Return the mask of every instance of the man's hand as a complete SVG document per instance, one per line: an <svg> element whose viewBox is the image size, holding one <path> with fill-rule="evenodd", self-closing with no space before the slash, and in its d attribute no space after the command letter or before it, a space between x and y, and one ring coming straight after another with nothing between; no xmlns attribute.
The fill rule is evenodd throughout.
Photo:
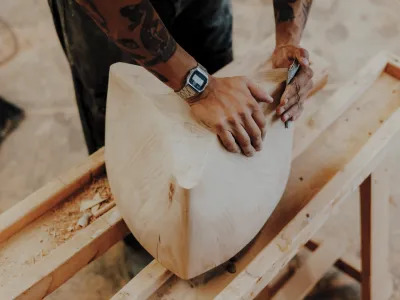
<svg viewBox="0 0 400 300"><path fill-rule="evenodd" d="M199 121L216 133L224 146L228 151L238 153L241 151L247 156L252 156L254 152L262 150L262 138L264 137L265 117L258 102L272 103L273 99L249 79L245 77L239 77L217 78L210 76L210 81L205 91L196 98L189 100L192 112Z"/></svg>
<svg viewBox="0 0 400 300"><path fill-rule="evenodd" d="M289 67L295 58L300 63L301 67L299 71L291 82L286 88L281 98L280 104L278 106L276 112L280 116L282 121L285 122L289 120L296 120L300 115L303 110L303 105L313 85L312 80L313 72L309 66L309 56L307 50L291 45L284 45L276 48L273 54L272 59L273 66L276 68Z"/></svg>

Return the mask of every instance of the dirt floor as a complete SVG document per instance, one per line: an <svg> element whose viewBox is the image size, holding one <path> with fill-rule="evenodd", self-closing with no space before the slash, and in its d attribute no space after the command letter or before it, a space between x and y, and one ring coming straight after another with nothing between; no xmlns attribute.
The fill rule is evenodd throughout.
<svg viewBox="0 0 400 300"><path fill-rule="evenodd" d="M46 0L2 0L0 6L0 95L24 108L27 117L20 126L0 147L0 213L13 205L57 175L84 159L87 155L77 109L74 102L74 94L68 65L58 42ZM400 56L400 20L398 16L400 1L386 0L355 0L351 1L329 0L318 0L314 2L303 41L304 47L322 56L331 63L329 85L314 99L323 105L325 99L356 73L369 58L381 50L387 50ZM47 299L107 299L119 289L149 258L143 259L144 254L137 250L134 255L120 242L100 259L85 268ZM246 55L246 51L274 32L274 26L271 0L233 0L234 14L234 39L236 56ZM352 198L330 221L322 232L336 238L345 238L351 241L350 251L358 255L358 197L355 193ZM400 233L398 229L400 225L400 185L396 183L398 176L393 176L393 188L391 200L391 228L390 261L394 282L393 299L400 299ZM341 275L333 269L320 283L309 299L359 299L359 286L345 275ZM398 155L392 154L391 159L396 169L400 171ZM10 34L9 26L14 35Z"/></svg>

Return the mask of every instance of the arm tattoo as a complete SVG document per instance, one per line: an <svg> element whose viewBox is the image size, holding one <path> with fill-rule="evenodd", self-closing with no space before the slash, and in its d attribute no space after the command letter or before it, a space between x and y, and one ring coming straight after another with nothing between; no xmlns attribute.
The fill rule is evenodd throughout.
<svg viewBox="0 0 400 300"><path fill-rule="evenodd" d="M312 0L273 0L275 18L276 28L277 44L297 44L300 42L301 36L307 21L309 12L312 4Z"/></svg>
<svg viewBox="0 0 400 300"><path fill-rule="evenodd" d="M134 31L141 23L140 34L140 39L145 49L151 53L152 58L144 62L144 66L153 66L159 63L167 61L176 51L176 42L170 35L166 28L156 13L149 1L142 1L135 5L129 5L121 8L120 10L121 16L128 18L131 23L128 27L130 31Z"/></svg>
<svg viewBox="0 0 400 300"><path fill-rule="evenodd" d="M304 27L308 17L309 11L313 0L273 0L275 19L277 23L292 21L298 18L302 21L303 27ZM301 8L301 12L300 9L298 9Z"/></svg>
<svg viewBox="0 0 400 300"><path fill-rule="evenodd" d="M149 68L168 61L177 50L177 45L151 4L149 0L137 0L121 1L122 5L118 3L120 1L94 0L76 0L88 13L103 31L118 44L120 48L130 53L132 58L139 64L145 67L163 82L168 82L168 79L157 71L151 70ZM114 16L119 16L116 21Z"/></svg>
<svg viewBox="0 0 400 300"><path fill-rule="evenodd" d="M273 0L274 11L276 23L284 22L293 20L294 18L294 12L292 7L289 3L294 3L298 0Z"/></svg>

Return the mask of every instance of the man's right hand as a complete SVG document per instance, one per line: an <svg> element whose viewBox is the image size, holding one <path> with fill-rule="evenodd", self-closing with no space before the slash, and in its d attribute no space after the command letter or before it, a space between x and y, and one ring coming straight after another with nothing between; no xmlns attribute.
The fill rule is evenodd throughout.
<svg viewBox="0 0 400 300"><path fill-rule="evenodd" d="M209 84L204 92L195 98L188 100L193 114L200 122L216 133L224 146L228 151L238 153L242 152L245 156L252 156L255 152L262 150L262 142L265 132L265 117L258 102L273 103L273 98L266 93L247 77L237 77L217 78L210 76Z"/></svg>

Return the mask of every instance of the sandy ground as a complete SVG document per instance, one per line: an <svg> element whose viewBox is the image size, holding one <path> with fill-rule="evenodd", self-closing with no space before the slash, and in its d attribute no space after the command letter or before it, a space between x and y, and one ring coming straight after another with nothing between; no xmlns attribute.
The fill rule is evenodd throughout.
<svg viewBox="0 0 400 300"><path fill-rule="evenodd" d="M0 213L43 185L54 176L83 160L87 155L74 98L69 69L55 33L46 1L32 0L2 0L0 4L0 18L12 28L18 42L18 52L7 64L0 64L0 95L24 108L27 115L26 119L21 125L0 147ZM356 0L350 1L328 0L317 0L314 4L303 40L306 48L326 58L331 64L329 84L317 99L323 105L325 99L350 78L372 56L383 49L400 55L400 21L398 17L400 1L380 0ZM51 295L48 299L107 299L119 289L129 278L130 266L140 267L145 262L137 255L124 255L129 251L120 242L104 256L81 271L66 284ZM274 32L271 0L234 0L234 32L235 54L239 56ZM332 236L351 240L350 252L358 253L358 240L356 236L358 229L357 194L332 218L323 232ZM396 183L398 176L394 176L391 203L391 253L390 260L394 283L393 299L400 299L400 243L399 224L400 190ZM319 285L311 299L359 299L359 287L345 276L333 271ZM10 49L11 38L5 37L0 22L0 60ZM394 165L398 166L398 158L394 154L391 159ZM128 256L131 263L125 263Z"/></svg>

